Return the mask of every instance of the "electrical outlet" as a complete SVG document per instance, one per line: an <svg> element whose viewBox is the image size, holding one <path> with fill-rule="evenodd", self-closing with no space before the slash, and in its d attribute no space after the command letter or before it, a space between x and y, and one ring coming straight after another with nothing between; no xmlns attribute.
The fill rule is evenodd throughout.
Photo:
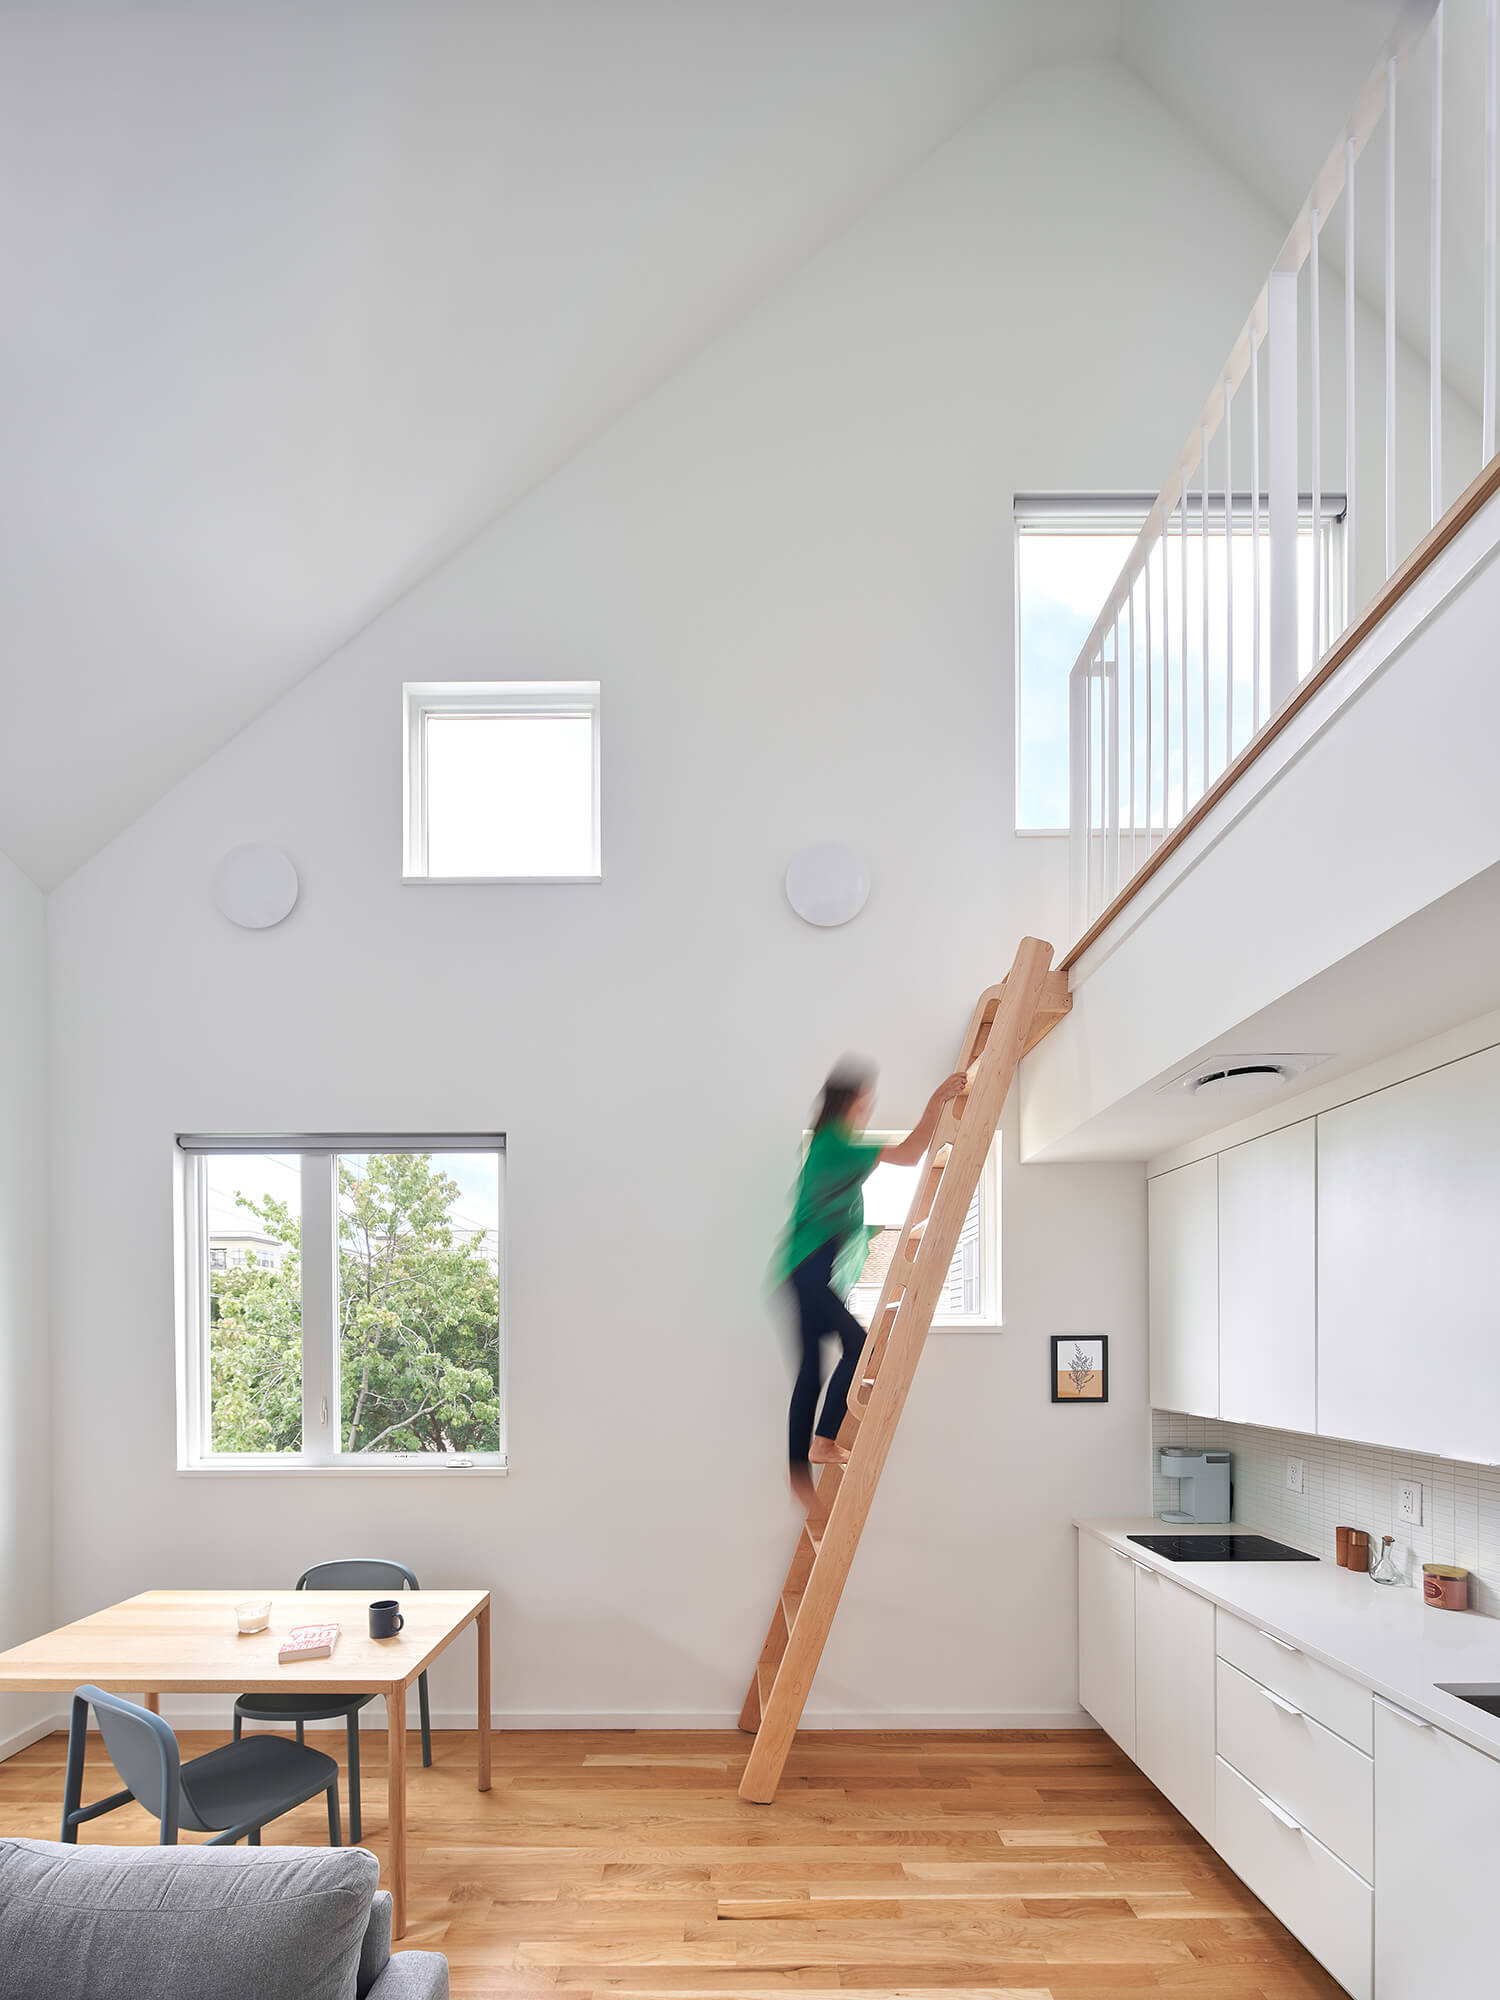
<svg viewBox="0 0 1500 2000"><path fill-rule="evenodd" d="M1286 1490L1295 1494L1302 1494L1304 1490L1304 1462L1301 1457L1287 1456L1284 1461L1285 1471L1284 1475Z"/></svg>
<svg viewBox="0 0 1500 2000"><path fill-rule="evenodd" d="M1397 1519L1404 1524L1421 1525L1423 1520L1423 1488L1421 1483L1413 1481L1399 1481L1396 1488L1397 1510Z"/></svg>

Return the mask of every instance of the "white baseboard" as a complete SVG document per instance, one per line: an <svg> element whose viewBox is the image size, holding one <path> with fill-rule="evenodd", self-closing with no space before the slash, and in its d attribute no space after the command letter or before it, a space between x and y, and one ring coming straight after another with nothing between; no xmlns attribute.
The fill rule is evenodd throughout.
<svg viewBox="0 0 1500 2000"><path fill-rule="evenodd" d="M0 1761L7 1759L62 1727L66 1727L66 1718L63 1711L35 1719L29 1724L0 1736Z"/></svg>

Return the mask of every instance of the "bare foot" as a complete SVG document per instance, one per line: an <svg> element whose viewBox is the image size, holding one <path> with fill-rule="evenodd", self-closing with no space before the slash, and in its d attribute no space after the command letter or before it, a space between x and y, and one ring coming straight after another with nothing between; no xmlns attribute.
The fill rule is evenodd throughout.
<svg viewBox="0 0 1500 2000"><path fill-rule="evenodd" d="M789 1477L792 1493L799 1503L806 1509L811 1507L816 1495L816 1486L807 1462L792 1462L789 1469Z"/></svg>
<svg viewBox="0 0 1500 2000"><path fill-rule="evenodd" d="M810 1463L816 1465L847 1465L850 1453L834 1440L819 1436L814 1438L810 1452Z"/></svg>

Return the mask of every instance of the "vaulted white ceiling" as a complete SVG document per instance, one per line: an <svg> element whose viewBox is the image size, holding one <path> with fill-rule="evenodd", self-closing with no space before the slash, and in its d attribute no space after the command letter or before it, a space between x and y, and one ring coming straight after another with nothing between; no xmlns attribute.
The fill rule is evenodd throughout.
<svg viewBox="0 0 1500 2000"><path fill-rule="evenodd" d="M1287 115L1309 164L1293 182L1295 205L1379 39L1378 8L1331 0L1248 10L1140 0L1111 0L419 0L191 0L169 6L0 0L0 244L9 306L1 319L0 629L6 712L0 735L0 844L43 885L62 878L172 783L692 352L1035 60L1118 53L1178 98L1206 72L1244 96L1242 57L1328 18L1321 78L1296 78Z"/></svg>

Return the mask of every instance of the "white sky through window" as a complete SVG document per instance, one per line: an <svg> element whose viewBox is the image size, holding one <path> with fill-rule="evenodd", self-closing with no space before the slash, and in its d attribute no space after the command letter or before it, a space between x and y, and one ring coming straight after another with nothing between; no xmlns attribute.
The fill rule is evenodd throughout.
<svg viewBox="0 0 1500 2000"><path fill-rule="evenodd" d="M593 820L593 723L589 716L433 716L426 723L427 868L434 877L588 875L595 871Z"/></svg>

